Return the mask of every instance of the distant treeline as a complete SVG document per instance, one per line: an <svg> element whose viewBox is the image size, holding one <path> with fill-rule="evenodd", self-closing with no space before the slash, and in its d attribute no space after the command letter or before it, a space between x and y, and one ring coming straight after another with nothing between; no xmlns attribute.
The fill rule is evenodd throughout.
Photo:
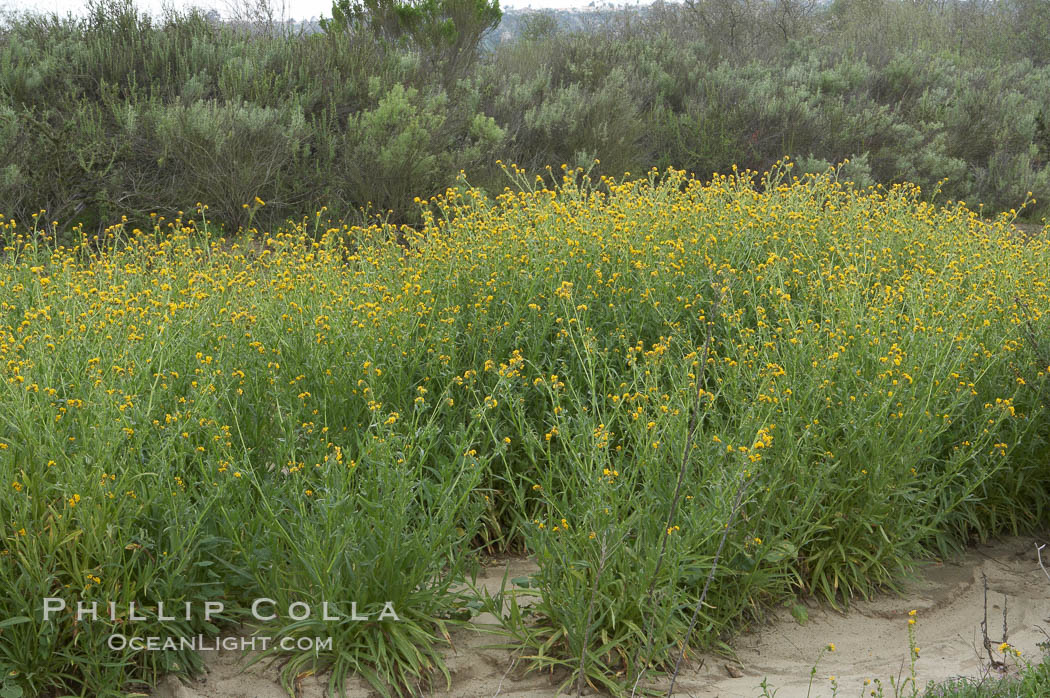
<svg viewBox="0 0 1050 698"><path fill-rule="evenodd" d="M358 15L390 6L382 0L343 9L317 33L278 31L261 19L250 31L192 10L152 20L121 0L93 2L88 17L10 16L0 30L0 213L27 222L42 208L63 227L79 222L94 230L126 215L138 221L207 203L212 220L263 227L326 208L331 218L355 219L365 210L410 223L419 219L414 197L440 193L464 170L471 183L496 193L510 183L496 160L534 171L599 162L593 173L615 176L674 165L705 177L737 166L760 170L786 155L796 159L796 174L850 159L842 174L862 185L910 180L931 192L946 178L938 196L997 211L1020 207L1030 191L1038 201L1024 212L1038 220L1050 203L1050 4L1045 0L960 1L838 0L828 5L798 0L710 0L596 14L582 29L569 29L549 14L518 16L514 33L501 32L485 0L458 0L478 22L444 21L433 33L395 31ZM245 208L258 196L267 206Z"/></svg>

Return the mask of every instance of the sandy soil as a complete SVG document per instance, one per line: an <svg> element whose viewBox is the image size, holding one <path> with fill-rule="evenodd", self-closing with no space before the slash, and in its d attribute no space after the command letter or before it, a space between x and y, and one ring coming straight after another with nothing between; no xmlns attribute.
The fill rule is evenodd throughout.
<svg viewBox="0 0 1050 698"><path fill-rule="evenodd" d="M831 696L828 676L836 675L842 695L859 695L865 679L881 678L888 688L889 678L908 668L908 611L917 610L915 627L920 654L916 669L920 686L930 679L938 681L957 676L979 676L988 667L981 645L980 625L984 608L982 573L987 574L989 634L996 643L1002 638L1002 605L1008 606L1009 642L1034 659L1041 656L1037 644L1046 639L1040 627L1050 632L1050 582L1038 566L1033 540L1010 537L976 548L957 561L925 565L902 597L885 596L865 602L857 601L846 614L813 604L808 609L808 620L801 626L785 608L772 613L767 623L733 640L736 658L708 656L701 667L691 666L679 679L674 695L701 698L750 698L761 695L759 684L765 677L778 698L806 697L810 670L822 647L833 642L837 651L825 655L819 664L811 696ZM434 692L436 696L536 698L555 695L554 685L546 675L524 674L510 652L485 648L499 641L496 636L462 629L453 636L454 649L447 652L453 690ZM169 677L153 694L155 698L285 698L277 678L277 667L258 664L244 671L240 652L207 652L208 675L188 686ZM528 560L515 560L488 568L479 583L495 591L508 565L512 579L535 569ZM298 697L311 698L326 696L324 677L306 677L299 686ZM361 681L347 695L353 698L365 698L373 695Z"/></svg>

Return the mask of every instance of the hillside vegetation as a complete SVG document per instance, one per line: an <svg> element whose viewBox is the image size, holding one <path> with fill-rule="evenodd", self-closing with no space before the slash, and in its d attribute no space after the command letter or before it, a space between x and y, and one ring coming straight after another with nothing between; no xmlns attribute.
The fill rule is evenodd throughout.
<svg viewBox="0 0 1050 698"><path fill-rule="evenodd" d="M10 17L0 32L0 592L0 696L121 695L151 689L162 674L194 675L204 668L195 648L141 652L112 638L211 638L234 632L332 644L292 653L270 646L290 694L304 674L325 671L333 693L356 675L385 695L411 695L448 682L449 629L483 610L495 614L513 653L560 684L624 694L664 681L682 655L716 647L772 605L812 597L838 606L896 584L919 561L1001 533L1035 533L1050 519L1050 238L1012 225L1044 214L1050 201L1050 13L1045 2L943 3L849 0L825 5L724 0L584 16L571 32L543 14L524 18L513 36L498 35L499 9L483 0L338 1L320 31L291 33L271 22L223 24L197 11L152 20L121 1L93 3L86 18ZM533 596L527 613L515 593L474 594L470 574L490 554L528 555L539 571L517 586ZM273 599L276 617L251 617L253 599ZM79 601L107 609L88 621L74 616ZM44 597L62 598L67 608L45 619ZM220 599L226 609L210 619L200 611ZM310 618L291 618L292 604L310 605Z"/></svg>
<svg viewBox="0 0 1050 698"><path fill-rule="evenodd" d="M248 220L247 206L257 195L269 204L253 220L267 229L322 208L335 220L364 220L362 209L413 225L421 222L414 198L441 194L464 169L474 185L497 194L508 182L494 161L513 162L532 172L600 163L593 173L614 176L671 166L708 177L737 166L762 171L786 155L810 172L849 159L848 175L860 184L912 182L937 195L992 212L1016 209L1038 221L1050 200L1050 5L1034 0L1006 0L997 3L840 0L823 6L798 0L716 0L580 16L571 29L542 13L514 18L514 34L486 33L500 18L487 4L430 0L399 29L387 2L376 0L355 10L347 2L323 31L290 34L271 23L223 24L194 11L151 20L120 0L91 3L87 18L9 17L0 33L0 209L26 224L40 210L66 230L79 221L95 232L125 216L143 226L154 211L168 220L202 202L231 231Z"/></svg>

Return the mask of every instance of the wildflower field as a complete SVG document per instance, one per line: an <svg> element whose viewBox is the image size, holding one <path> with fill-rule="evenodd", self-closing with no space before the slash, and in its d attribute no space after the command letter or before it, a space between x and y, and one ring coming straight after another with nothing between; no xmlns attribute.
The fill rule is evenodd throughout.
<svg viewBox="0 0 1050 698"><path fill-rule="evenodd" d="M112 650L109 636L214 636L243 622L275 636L332 638L328 650L288 653L283 673L290 688L302 672L330 670L333 689L357 673L388 694L410 694L430 680L443 687L447 632L480 608L498 609L510 644L566 687L583 680L612 693L650 686L671 671L681 651L713 648L771 604L807 594L838 604L896 583L923 556L947 556L976 538L1045 528L1050 500L1050 243L1045 235L1020 236L1005 215L989 223L962 204L930 205L909 185L858 191L829 174L797 180L784 163L760 178L747 172L703 183L675 171L593 183L578 169L536 181L515 168L516 189L492 197L465 184L421 205L421 228L327 226L323 212L267 234L250 229L224 239L207 221L207 209L141 231L123 223L102 234L56 238L43 222L3 221L0 269L0 665L3 685L34 695L119 695L148 689L162 673L193 674L202 668L197 652ZM533 606L471 593L469 581L479 560L496 553L527 554L540 566L529 584ZM208 622L198 613L160 617L155 600L200 607L221 598L226 610ZM320 601L353 603L370 621L322 619ZM76 602L116 603L114 615L73 622ZM283 612L267 622L250 619L247 607L262 596ZM64 614L43 620L44 597L67 599ZM309 619L295 621L282 611L298 601L315 607ZM130 622L127 609L134 600L147 620ZM389 600L400 620L376 617Z"/></svg>

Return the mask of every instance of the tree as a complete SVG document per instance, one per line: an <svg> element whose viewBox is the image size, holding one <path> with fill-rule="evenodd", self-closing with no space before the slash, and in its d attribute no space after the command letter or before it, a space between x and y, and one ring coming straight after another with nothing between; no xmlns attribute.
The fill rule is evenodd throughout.
<svg viewBox="0 0 1050 698"><path fill-rule="evenodd" d="M329 33L366 33L381 41L396 45L405 45L419 50L432 69L440 69L448 76L456 76L476 59L481 41L487 32L495 28L503 17L497 0L350 0L334 0L331 20L322 20L322 28Z"/></svg>

